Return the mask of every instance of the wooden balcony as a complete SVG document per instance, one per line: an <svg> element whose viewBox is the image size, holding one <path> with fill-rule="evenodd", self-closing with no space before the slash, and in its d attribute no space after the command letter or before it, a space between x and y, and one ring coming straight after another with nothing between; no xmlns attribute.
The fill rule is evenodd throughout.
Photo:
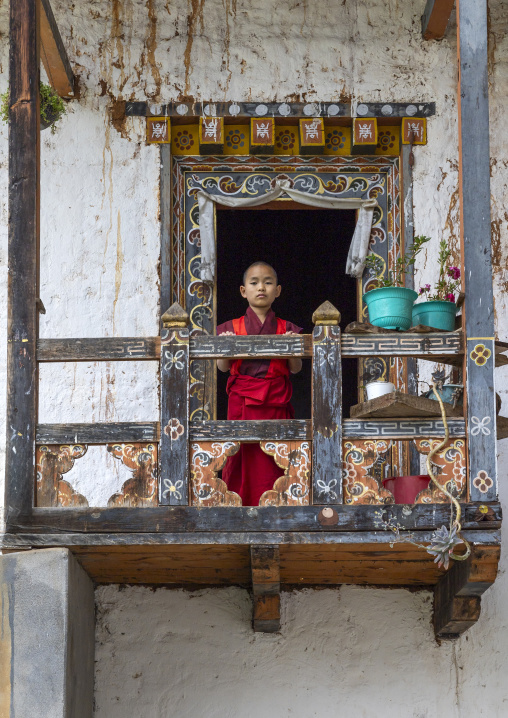
<svg viewBox="0 0 508 718"><path fill-rule="evenodd" d="M287 337L232 337L188 336L185 313L177 308L165 316L165 328L160 338L38 340L38 361L68 361L157 360L161 362L161 422L57 425L38 424L36 435L38 474L32 506L7 515L7 529L2 539L3 550L56 546L69 546L96 583L136 583L179 586L240 585L254 588L254 626L259 630L278 630L278 605L280 587L329 586L345 583L381 586L435 587L435 630L440 637L456 636L478 620L481 595L495 579L499 555L501 511L495 495L480 496L468 476L457 490L462 505L462 534L472 547L467 562L453 561L446 572L426 550L436 530L451 521L448 499L436 489L420 493L414 506L397 505L377 477L365 472L348 485L347 447L382 441L428 442L444 438L445 428L436 404L436 416L341 420L341 357L395 356L417 358L458 365L463 362L465 341L462 332L342 334L332 316L322 318L312 334ZM190 361L254 357L304 356L313 359L313 410L311 419L261 422L188 421ZM241 442L260 442L276 459L282 475L257 507L244 507L217 476L229 452ZM90 445L101 445L133 470L133 479L103 507L92 507L72 489L72 476L64 476ZM462 445L464 467L467 430L465 417L448 418L451 441ZM443 486L450 477L438 466ZM178 362L168 360L178 349ZM205 453L209 461L195 459Z"/></svg>

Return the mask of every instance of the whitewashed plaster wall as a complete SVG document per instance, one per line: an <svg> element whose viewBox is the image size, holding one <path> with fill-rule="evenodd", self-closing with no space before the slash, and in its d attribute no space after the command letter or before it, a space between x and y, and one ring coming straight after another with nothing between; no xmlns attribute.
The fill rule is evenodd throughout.
<svg viewBox="0 0 508 718"><path fill-rule="evenodd" d="M423 0L299 0L75 0L53 0L52 5L81 88L81 100L71 105L56 134L42 134L42 170L41 295L48 313L40 319L42 336L130 336L152 334L158 330L159 149L145 146L143 121L136 118L113 124L110 116L116 100L148 100L156 104L175 99L266 100L437 101L437 115L429 120L429 145L417 149L414 175L416 232L431 235L435 243L418 264L420 276L433 280L437 241L442 235L458 250L456 51L454 20L443 42L424 43L419 32ZM283 628L279 637L251 633L249 595L241 589L176 591L107 587L98 589L96 718L138 718L218 716L292 716L300 718L327 713L357 718L374 714L405 718L506 716L506 656L508 648L508 610L505 560L498 581L483 599L483 615L476 627L455 644L436 645L431 632L431 594L356 588L283 594ZM41 372L41 421L156 419L157 376L155 366L86 365L44 366ZM492 172L492 210L498 336L507 340L508 236L507 148L504 119L508 79L507 12L502 0L491 0L490 49ZM91 450L76 466L72 484L93 503L102 503L128 478L112 459L108 479L97 485L97 458ZM7 186L7 131L0 126L0 336L5 336ZM0 0L0 92L7 85L8 0ZM507 441L500 443L500 496L506 504ZM507 415L507 371L499 368L497 376ZM5 342L0 341L0 391L5 392Z"/></svg>

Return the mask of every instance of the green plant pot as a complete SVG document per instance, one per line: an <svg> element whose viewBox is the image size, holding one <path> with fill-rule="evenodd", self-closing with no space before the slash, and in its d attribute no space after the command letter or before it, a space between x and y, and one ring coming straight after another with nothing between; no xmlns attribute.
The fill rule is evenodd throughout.
<svg viewBox="0 0 508 718"><path fill-rule="evenodd" d="M455 319L457 308L455 302L435 300L431 301L418 303L413 306L412 314L413 326L420 324L444 331L453 331L455 328Z"/></svg>
<svg viewBox="0 0 508 718"><path fill-rule="evenodd" d="M418 295L414 290L403 287L382 287L366 292L363 296L363 300L368 308L370 323L374 325L389 329L400 329L405 330L409 329L412 323L412 310L413 304Z"/></svg>

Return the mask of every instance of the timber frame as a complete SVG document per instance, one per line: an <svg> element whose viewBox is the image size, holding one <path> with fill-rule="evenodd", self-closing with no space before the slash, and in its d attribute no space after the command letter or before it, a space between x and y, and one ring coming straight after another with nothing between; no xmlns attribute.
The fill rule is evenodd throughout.
<svg viewBox="0 0 508 718"><path fill-rule="evenodd" d="M491 263L486 0L458 0L461 237L466 301L462 329L450 334L341 334L336 315L317 318L313 335L290 338L191 336L186 311L175 305L163 317L160 337L96 339L38 339L39 273L39 95L38 85L42 10L50 25L59 60L63 94L73 92L73 77L46 0L10 0L9 259L7 442L5 505L6 529L0 544L5 551L52 546L69 546L95 581L146 583L193 586L238 584L252 587L254 598L254 630L278 631L281 586L356 584L435 587L434 628L438 637L449 638L460 634L478 619L481 594L495 581L500 543L501 511L497 495L494 319ZM452 436L468 442L467 494L463 506L463 535L472 545L472 557L445 570L436 566L427 551L414 545L430 543L434 531L450 520L448 504L428 502L406 507L380 500L371 505L346 505L341 487L342 438L430 438L444 435L440 419L341 420L341 356L367 357L372 355L434 360L462 366L468 384L465 416L450 420ZM190 420L189 411L189 361L244 356L307 356L313 358L313 418L309 421L243 423ZM161 361L161 415L158 423L59 425L37 425L38 364L43 361L106 361L128 359ZM189 442L232 442L236 440L313 442L312 500L306 505L271 505L252 507L233 505L192 505ZM159 444L159 485L136 504L122 503L106 508L35 506L34 469L37 445L96 444L121 445L126 442ZM405 207L411 194L411 147L405 146L400 160ZM169 253L162 253L162 309L170 305ZM161 233L170 233L169 202L161 201ZM403 216L406 246L413 239L410 209ZM161 198L170 198L170 181L161 175ZM147 114L147 106L126 108L129 114ZM170 147L161 146L167 171ZM487 433L469 430L481 424L489 428ZM394 527L399 536L393 549Z"/></svg>

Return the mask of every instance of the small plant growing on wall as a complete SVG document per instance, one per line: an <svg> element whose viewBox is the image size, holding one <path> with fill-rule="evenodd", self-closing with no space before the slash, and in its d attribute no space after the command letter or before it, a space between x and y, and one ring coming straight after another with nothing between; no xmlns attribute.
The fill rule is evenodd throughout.
<svg viewBox="0 0 508 718"><path fill-rule="evenodd" d="M384 263L380 256L373 253L369 254L366 259L365 266L372 276L375 284L375 288L386 287L400 287L404 286L404 277L410 267L414 265L416 257L425 245L431 238L421 235L415 237L412 245L409 251L402 256L397 258L394 270L390 269L384 275Z"/></svg>
<svg viewBox="0 0 508 718"><path fill-rule="evenodd" d="M40 82L40 115L41 129L51 128L52 135L56 130L56 124L61 117L66 113L66 106L62 99L54 90L51 86ZM9 89L6 92L0 95L0 117L7 124L9 120Z"/></svg>

